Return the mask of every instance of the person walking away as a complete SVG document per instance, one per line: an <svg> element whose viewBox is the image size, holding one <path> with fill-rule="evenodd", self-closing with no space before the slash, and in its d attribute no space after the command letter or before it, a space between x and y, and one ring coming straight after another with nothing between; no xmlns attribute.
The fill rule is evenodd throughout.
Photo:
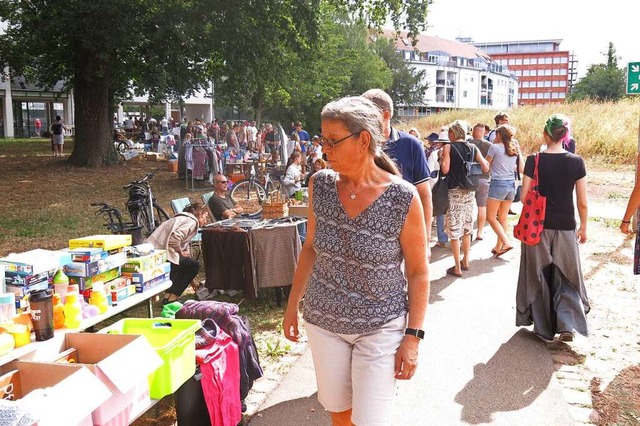
<svg viewBox="0 0 640 426"><path fill-rule="evenodd" d="M51 131L51 139L53 144L54 152L54 156L60 157L63 155L64 137L64 132L66 128L60 116L56 116L55 120L50 129Z"/></svg>
<svg viewBox="0 0 640 426"><path fill-rule="evenodd" d="M475 198L477 209L477 217L476 221L477 227L476 236L476 240L483 240L483 233L487 215L487 202L489 187L489 174L484 174L478 178L478 186L475 192ZM481 123L479 123L474 126L472 133L472 139L470 143L474 144L479 150L483 157L486 159L488 151L492 144L485 139L484 136L486 125Z"/></svg>
<svg viewBox="0 0 640 426"><path fill-rule="evenodd" d="M191 257L190 242L196 235L200 227L204 226L208 220L208 214L205 206L201 203L193 203L172 218L164 222L148 237L147 242L152 244L155 249L167 250L167 258L171 265L170 278L173 284L166 292L162 302L163 306L177 300L189 284L195 291L199 286L194 280L199 270L199 262Z"/></svg>
<svg viewBox="0 0 640 426"><path fill-rule="evenodd" d="M36 118L34 122L34 125L36 137L41 137L42 122L41 121L39 118Z"/></svg>
<svg viewBox="0 0 640 426"><path fill-rule="evenodd" d="M383 122L383 130L387 140L382 148L385 152L395 163L401 172L404 179L416 186L422 203L424 213L427 243L430 240L433 211L431 195L431 187L429 183L430 173L421 141L407 133L393 129L390 122L393 117L393 101L387 93L380 89L370 89L362 95L375 103L382 112ZM428 245L427 254L430 258L430 249Z"/></svg>
<svg viewBox="0 0 640 426"><path fill-rule="evenodd" d="M540 244L534 245L522 244L522 249L516 297L516 326L533 326L533 333L546 342L552 341L555 335L559 333L559 340L567 342L573 340L575 332L587 337L588 331L586 316L590 308L581 267L578 244L586 243L588 214L586 172L585 164L581 157L566 151L562 146L562 141L568 130L566 117L556 113L546 120L543 132L543 138L548 147L545 152L528 156L525 165L521 196L525 200L534 176L535 156L538 155L538 185L541 195L546 197L546 211ZM574 210L573 195L574 190L580 223L576 223Z"/></svg>
<svg viewBox="0 0 640 426"><path fill-rule="evenodd" d="M507 125L501 125L496 130L496 136L487 153L487 160L490 164L491 180L489 188L486 212L489 224L497 236L496 246L491 250L493 254L499 257L511 250L513 247L510 241L508 229L508 214L514 199L516 191L515 172L518 164L522 173L524 164L518 147L513 140L513 129Z"/></svg>
<svg viewBox="0 0 640 426"><path fill-rule="evenodd" d="M462 271L469 270L469 254L471 239L471 235L473 231L473 219L474 191L467 189L461 185L463 173L467 173L462 159L474 158L476 162L480 164L483 172L488 172L489 165L480 152L473 144L466 142L466 126L457 121L449 125L448 136L451 143L445 144L442 152L441 173L448 176L448 188L449 208L445 217L445 230L451 241L450 245L454 260L454 266L448 269L447 274L462 278ZM462 249L462 259L460 258Z"/></svg>
<svg viewBox="0 0 640 426"><path fill-rule="evenodd" d="M369 99L360 96L343 98L325 105L321 113L322 145L333 170L321 170L310 179L308 230L296 271L283 322L284 335L291 341L300 340L299 305L304 295L304 322L313 357L318 387L318 400L331 414L333 425L388 425L397 380L408 380L415 374L425 312L428 303L429 285L426 234L421 202L415 187L400 178L398 169L380 148L388 136L382 132L380 110Z"/></svg>

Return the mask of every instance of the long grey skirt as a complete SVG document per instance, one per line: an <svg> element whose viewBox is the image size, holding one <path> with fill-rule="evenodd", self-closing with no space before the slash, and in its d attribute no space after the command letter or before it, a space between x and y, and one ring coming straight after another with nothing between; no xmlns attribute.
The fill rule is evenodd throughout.
<svg viewBox="0 0 640 426"><path fill-rule="evenodd" d="M553 339L556 333L567 332L575 332L587 336L588 332L586 316L590 308L582 273L575 231L555 230L544 229L542 234L540 244L533 246L522 244L520 267L516 297L516 326L534 325L534 332L547 339Z"/></svg>

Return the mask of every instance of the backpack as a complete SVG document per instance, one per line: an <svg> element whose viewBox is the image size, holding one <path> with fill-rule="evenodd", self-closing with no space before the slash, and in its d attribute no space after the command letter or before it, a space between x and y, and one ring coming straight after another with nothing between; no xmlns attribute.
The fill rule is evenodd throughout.
<svg viewBox="0 0 640 426"><path fill-rule="evenodd" d="M480 164L474 161L475 157L475 145L466 144L470 148L469 155L469 159L465 160L457 148L455 143L451 143L451 148L455 150L462 162L462 170L458 177L459 187L467 190L476 191L479 181L479 177L483 175L483 173Z"/></svg>

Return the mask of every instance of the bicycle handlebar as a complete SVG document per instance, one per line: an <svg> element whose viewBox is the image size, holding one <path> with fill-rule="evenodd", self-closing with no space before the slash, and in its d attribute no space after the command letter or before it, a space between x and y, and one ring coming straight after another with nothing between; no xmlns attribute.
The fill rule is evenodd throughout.
<svg viewBox="0 0 640 426"><path fill-rule="evenodd" d="M156 169L152 171L146 175L140 180L136 181L133 181L123 187L123 189L127 189L136 184L140 184L144 183L153 178L155 174L159 171L159 168L156 168Z"/></svg>

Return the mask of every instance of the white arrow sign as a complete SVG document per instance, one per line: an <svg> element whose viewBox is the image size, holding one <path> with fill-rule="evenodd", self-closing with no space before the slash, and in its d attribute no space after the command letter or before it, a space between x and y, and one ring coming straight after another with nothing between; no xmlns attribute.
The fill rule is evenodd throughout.
<svg viewBox="0 0 640 426"><path fill-rule="evenodd" d="M639 88L639 84L637 83L635 83L631 85L631 90L638 90Z"/></svg>
<svg viewBox="0 0 640 426"><path fill-rule="evenodd" d="M634 73L640 72L640 66L638 65L635 65L631 66L631 68L632 72L636 72Z"/></svg>

